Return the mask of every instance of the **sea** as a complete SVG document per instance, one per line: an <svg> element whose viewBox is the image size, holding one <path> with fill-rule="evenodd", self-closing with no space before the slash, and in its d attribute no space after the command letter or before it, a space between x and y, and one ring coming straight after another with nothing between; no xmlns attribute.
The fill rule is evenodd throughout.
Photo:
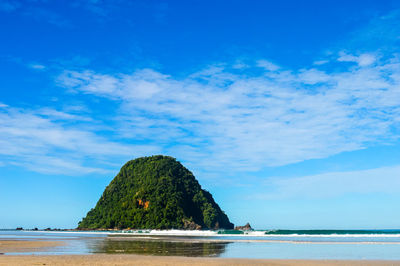
<svg viewBox="0 0 400 266"><path fill-rule="evenodd" d="M110 232L98 231L44 231L22 230L0 230L0 240L15 239L36 241L44 240L64 241L64 245L33 252L7 253L3 255L52 255L85 254L131 254L169 256L241 258L276 259L323 259L356 260L400 260L400 230L266 230L244 231L225 230L215 231L147 230L114 231Z"/></svg>

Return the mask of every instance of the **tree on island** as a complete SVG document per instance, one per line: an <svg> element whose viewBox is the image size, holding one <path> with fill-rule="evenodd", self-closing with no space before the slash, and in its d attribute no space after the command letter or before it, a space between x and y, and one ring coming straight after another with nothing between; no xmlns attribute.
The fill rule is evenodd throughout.
<svg viewBox="0 0 400 266"><path fill-rule="evenodd" d="M203 189L190 171L174 158L167 156L158 155L149 157L143 157L127 162L116 176L106 188L96 205L78 225L78 229L84 230L97 229L126 229L130 228L137 229L217 229L221 228L232 229L233 225L229 220L226 214L222 211L209 192Z"/></svg>

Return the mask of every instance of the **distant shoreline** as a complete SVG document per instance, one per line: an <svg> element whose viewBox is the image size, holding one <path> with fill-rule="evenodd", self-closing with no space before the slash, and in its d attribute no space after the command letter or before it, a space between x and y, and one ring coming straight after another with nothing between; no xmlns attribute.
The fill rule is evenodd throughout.
<svg viewBox="0 0 400 266"><path fill-rule="evenodd" d="M367 237L378 238L382 237L389 238L400 238L400 229L374 230L253 230L249 231L233 230L180 230L174 229L166 230L144 229L138 229L116 230L112 229L100 230L88 230L66 229L42 230L36 230L26 229L22 230L8 229L1 229L0 231L33 232L39 233L70 234L78 233L80 234L97 235L120 236L150 236L193 237L233 237L244 238L248 237L252 238L269 237L298 237L321 238L333 237L338 238L358 238Z"/></svg>

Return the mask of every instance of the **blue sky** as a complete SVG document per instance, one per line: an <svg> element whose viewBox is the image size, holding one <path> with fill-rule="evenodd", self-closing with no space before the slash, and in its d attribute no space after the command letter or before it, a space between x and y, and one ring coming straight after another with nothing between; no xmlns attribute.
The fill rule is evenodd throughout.
<svg viewBox="0 0 400 266"><path fill-rule="evenodd" d="M0 1L0 200L0 228L31 227L50 227L73 228L97 201L103 190L126 161L141 156L164 154L175 157L193 172L204 188L210 191L235 224L251 223L255 228L285 228L294 229L317 228L400 228L400 74L400 3L396 1L272 1L7 1Z"/></svg>

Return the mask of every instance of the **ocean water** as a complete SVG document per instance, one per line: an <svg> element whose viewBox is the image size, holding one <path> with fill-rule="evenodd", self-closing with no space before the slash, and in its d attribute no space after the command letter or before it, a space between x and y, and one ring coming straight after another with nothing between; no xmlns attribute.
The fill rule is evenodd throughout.
<svg viewBox="0 0 400 266"><path fill-rule="evenodd" d="M53 255L66 254L94 254L98 253L117 254L134 254L172 256L215 257L234 258L296 259L351 259L374 260L400 260L400 230L291 230L241 232L233 231L185 231L173 230L163 231L147 230L116 232L109 233L101 232L53 231L0 231L0 240L11 239L64 241L66 245L51 248L44 251L27 253L9 253L5 254L29 254L44 255L49 254Z"/></svg>

